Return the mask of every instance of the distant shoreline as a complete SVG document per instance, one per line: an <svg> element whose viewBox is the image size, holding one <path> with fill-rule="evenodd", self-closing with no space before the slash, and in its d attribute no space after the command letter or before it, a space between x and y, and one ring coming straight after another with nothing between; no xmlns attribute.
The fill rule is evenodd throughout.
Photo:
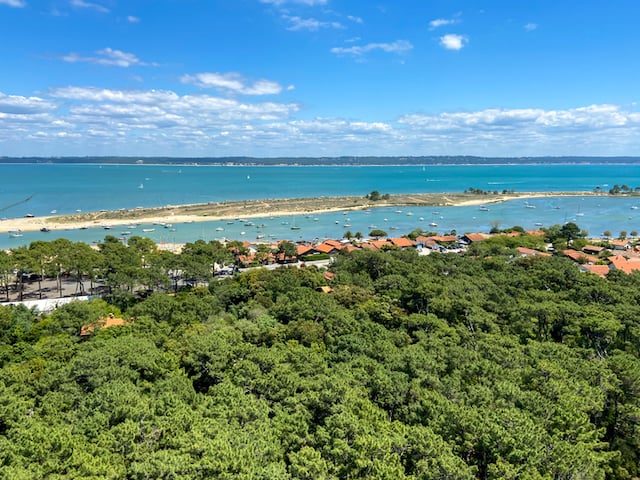
<svg viewBox="0 0 640 480"><path fill-rule="evenodd" d="M171 223L204 222L240 218L251 218L271 216L291 216L303 214L318 214L339 211L364 210L385 207L416 206L473 206L504 202L512 200L551 197L609 196L609 193L583 192L517 192L501 194L449 193L407 194L390 195L388 199L373 201L361 196L246 200L195 204L173 205L158 207L111 211L92 212L53 216L37 216L26 218L13 218L0 220L0 232L26 231L35 231L46 228L52 231L126 225L134 223Z"/></svg>
<svg viewBox="0 0 640 480"><path fill-rule="evenodd" d="M450 166L454 165L469 166L528 165L595 165L599 164L614 165L634 165L640 163L640 157L636 156L536 156L514 157L487 157L466 155L406 156L344 156L322 157L260 157L240 156L218 157L173 157L151 156L83 156L39 157L35 156L13 157L6 156L0 157L0 165L129 165L152 166L245 166L249 167L272 166L292 167L297 166L321 167L326 166L378 166L382 167L403 166Z"/></svg>

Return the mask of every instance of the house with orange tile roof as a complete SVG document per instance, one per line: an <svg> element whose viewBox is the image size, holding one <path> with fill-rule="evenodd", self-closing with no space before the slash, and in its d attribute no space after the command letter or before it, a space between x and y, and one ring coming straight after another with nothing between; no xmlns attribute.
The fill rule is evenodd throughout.
<svg viewBox="0 0 640 480"><path fill-rule="evenodd" d="M388 239L390 243L399 248L404 249L408 248L412 248L416 246L416 242L408 238L404 237L399 237L395 238L390 238Z"/></svg>
<svg viewBox="0 0 640 480"><path fill-rule="evenodd" d="M436 236L428 237L429 238L440 244L454 243L458 243L459 240L457 236L453 235L444 235L440 236Z"/></svg>
<svg viewBox="0 0 640 480"><path fill-rule="evenodd" d="M615 249L613 250L629 250L633 247L632 246L631 242L627 240L621 240L618 239L614 240L609 240L609 244Z"/></svg>
<svg viewBox="0 0 640 480"><path fill-rule="evenodd" d="M306 244L298 244L297 247L297 255L300 256L306 255L314 253L314 248L312 245Z"/></svg>
<svg viewBox="0 0 640 480"><path fill-rule="evenodd" d="M327 239L322 243L329 245L330 245L339 250L343 248L344 248L344 244L342 242L335 240L331 239Z"/></svg>
<svg viewBox="0 0 640 480"><path fill-rule="evenodd" d="M561 252L562 256L569 258L576 262L581 263L595 263L601 260L598 258L573 249L566 249Z"/></svg>
<svg viewBox="0 0 640 480"><path fill-rule="evenodd" d="M484 240L491 237L491 236L486 234L480 233L469 233L462 236L461 239L464 243L469 244L480 241Z"/></svg>
<svg viewBox="0 0 640 480"><path fill-rule="evenodd" d="M329 243L325 241L325 242L318 244L311 249L317 253L322 253L326 254L333 255L339 252L343 247L344 246L340 245L340 248L336 248L336 246Z"/></svg>
<svg viewBox="0 0 640 480"><path fill-rule="evenodd" d="M619 270L625 273L629 274L635 271L640 270L640 260L636 259L627 259L621 255L615 255L609 258L611 269Z"/></svg>
<svg viewBox="0 0 640 480"><path fill-rule="evenodd" d="M369 239L368 244L373 246L376 250L381 250L386 247L389 247L393 244L389 243L386 239L384 240L370 240Z"/></svg>
<svg viewBox="0 0 640 480"><path fill-rule="evenodd" d="M580 266L580 270L582 271L594 273L602 278L606 277L610 270L610 265L601 265L585 264Z"/></svg>

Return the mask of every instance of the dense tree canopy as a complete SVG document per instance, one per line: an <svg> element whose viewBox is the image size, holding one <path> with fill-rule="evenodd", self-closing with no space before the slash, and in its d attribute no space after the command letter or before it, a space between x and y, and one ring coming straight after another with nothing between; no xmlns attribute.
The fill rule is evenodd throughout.
<svg viewBox="0 0 640 480"><path fill-rule="evenodd" d="M570 261L559 258L520 258L513 255L513 244L504 241L478 248L467 256L432 254L424 258L411 251L341 253L333 265L329 291L324 273L312 267L256 270L172 294L157 293L117 307L102 300L70 303L44 316L20 306L0 308L0 478L23 479L57 478L280 479L382 478L395 479L629 479L640 476L640 274L611 274L605 279L578 271ZM126 253L117 242L106 240L100 247L107 264L75 263L38 252L38 268L55 270L55 262L70 262L78 272L98 268L114 286L128 287L132 266L171 271L173 263L142 242ZM181 267L208 279L215 258L223 258L216 246L197 242L188 247ZM112 313L131 320L128 325L95 330L89 337L79 337L80 327ZM0 266L12 260L0 254Z"/></svg>

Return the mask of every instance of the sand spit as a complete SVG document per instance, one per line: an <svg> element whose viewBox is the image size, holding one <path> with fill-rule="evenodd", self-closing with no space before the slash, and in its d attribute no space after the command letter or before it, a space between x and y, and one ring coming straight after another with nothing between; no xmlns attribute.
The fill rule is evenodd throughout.
<svg viewBox="0 0 640 480"><path fill-rule="evenodd" d="M125 225L133 223L173 223L213 221L227 219L326 213L335 211L362 210L370 208L408 206L467 206L482 205L518 199L549 197L608 195L589 192L531 192L527 193L492 194L443 193L391 195L387 200L372 201L360 196L277 199L247 200L197 204L173 205L151 208L139 208L127 210L92 212L55 216L4 219L0 221L0 232L23 231L35 231L45 228L53 231L96 227Z"/></svg>

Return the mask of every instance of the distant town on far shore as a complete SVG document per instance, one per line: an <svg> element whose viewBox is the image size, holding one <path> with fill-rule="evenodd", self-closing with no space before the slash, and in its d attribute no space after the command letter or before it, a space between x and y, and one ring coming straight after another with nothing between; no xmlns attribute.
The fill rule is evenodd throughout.
<svg viewBox="0 0 640 480"><path fill-rule="evenodd" d="M39 164L43 163L66 164L103 164L210 165L257 165L274 166L281 165L292 166L299 165L303 166L362 165L463 165L530 164L631 164L640 163L640 157L630 156L555 156L525 157L498 157L462 156L352 156L326 157L252 157L244 156L222 157L151 157L129 156L88 156L16 157L0 156L0 164Z"/></svg>

